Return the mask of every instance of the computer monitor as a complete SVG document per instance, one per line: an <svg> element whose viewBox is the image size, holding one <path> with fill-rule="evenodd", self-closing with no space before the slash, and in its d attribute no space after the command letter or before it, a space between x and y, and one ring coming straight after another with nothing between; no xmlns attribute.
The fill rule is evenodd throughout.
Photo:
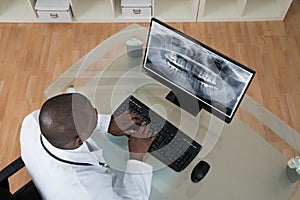
<svg viewBox="0 0 300 200"><path fill-rule="evenodd" d="M230 123L247 89L255 74L255 71L247 67L211 48L197 40L162 22L156 18L152 18L151 21L147 44L142 68L144 73L168 87L171 91L165 98L188 112L196 116L202 108L213 114L228 123Z"/></svg>

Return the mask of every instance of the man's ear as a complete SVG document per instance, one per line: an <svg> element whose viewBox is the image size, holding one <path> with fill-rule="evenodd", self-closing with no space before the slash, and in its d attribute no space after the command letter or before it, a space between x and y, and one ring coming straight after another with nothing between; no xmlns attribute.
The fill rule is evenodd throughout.
<svg viewBox="0 0 300 200"><path fill-rule="evenodd" d="M82 139L78 136L77 137L75 141L75 143L76 147L80 147L83 143Z"/></svg>

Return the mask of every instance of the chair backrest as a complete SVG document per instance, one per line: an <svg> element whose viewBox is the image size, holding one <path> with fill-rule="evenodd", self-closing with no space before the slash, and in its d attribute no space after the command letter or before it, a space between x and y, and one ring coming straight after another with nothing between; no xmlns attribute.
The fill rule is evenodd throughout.
<svg viewBox="0 0 300 200"><path fill-rule="evenodd" d="M12 193L13 198L11 199L16 200L40 200L42 199L39 193L32 180L31 180L17 191L13 194Z"/></svg>
<svg viewBox="0 0 300 200"><path fill-rule="evenodd" d="M23 161L20 156L19 158L18 158L7 166L2 170L0 172L0 190L1 200L40 200L42 199L39 193L32 180L27 183L14 193L12 194L9 187L8 178L21 169L25 166L25 165Z"/></svg>

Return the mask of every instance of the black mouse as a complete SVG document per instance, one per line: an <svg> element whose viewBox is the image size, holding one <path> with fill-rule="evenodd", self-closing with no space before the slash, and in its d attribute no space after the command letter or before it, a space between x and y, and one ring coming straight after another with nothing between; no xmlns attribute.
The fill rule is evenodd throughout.
<svg viewBox="0 0 300 200"><path fill-rule="evenodd" d="M202 160L202 161L199 162L193 169L191 175L191 180L195 183L196 183L203 179L208 172L210 168L210 165L206 162Z"/></svg>

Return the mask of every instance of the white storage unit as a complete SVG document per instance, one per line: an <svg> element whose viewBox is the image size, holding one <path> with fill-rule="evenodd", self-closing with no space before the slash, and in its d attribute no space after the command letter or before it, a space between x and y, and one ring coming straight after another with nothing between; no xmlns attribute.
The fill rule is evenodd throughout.
<svg viewBox="0 0 300 200"><path fill-rule="evenodd" d="M217 0L201 0L199 6L199 11L197 21L248 21L277 20L283 20L293 0L221 0L223 1Z"/></svg>
<svg viewBox="0 0 300 200"><path fill-rule="evenodd" d="M28 22L26 21L32 22L36 21L36 14L34 10L35 0L27 0L29 1L23 0L0 0L0 22Z"/></svg>
<svg viewBox="0 0 300 200"><path fill-rule="evenodd" d="M187 21L188 22L192 22L197 20L198 6L200 1L198 0L153 0L153 16L154 16L164 21L183 22Z"/></svg>
<svg viewBox="0 0 300 200"><path fill-rule="evenodd" d="M72 8L74 17L73 21L84 22L108 22L115 21L118 14L116 13L120 13L121 16L121 0L118 2L114 0L70 0L70 1Z"/></svg>
<svg viewBox="0 0 300 200"><path fill-rule="evenodd" d="M35 7L35 8L37 15L39 21L46 22L71 22L72 20L72 12L69 0L37 0Z"/></svg>
<svg viewBox="0 0 300 200"><path fill-rule="evenodd" d="M150 19L152 16L152 4L151 0L121 0L122 16L124 18L138 19L139 18Z"/></svg>
<svg viewBox="0 0 300 200"><path fill-rule="evenodd" d="M151 0L151 10L152 16L156 17L164 21L169 22L173 21L175 22L218 21L240 21L283 20L293 0ZM82 22L128 22L149 21L148 17L128 17L129 13L124 15L125 11L122 12L122 0L69 0L74 16L73 21ZM0 22L39 22L35 10L35 5L37 0L0 0ZM143 13L141 14L149 16L149 11L142 10L133 10L133 7L129 12ZM52 2L56 0L48 0ZM138 1L145 1L143 0L135 0Z"/></svg>

